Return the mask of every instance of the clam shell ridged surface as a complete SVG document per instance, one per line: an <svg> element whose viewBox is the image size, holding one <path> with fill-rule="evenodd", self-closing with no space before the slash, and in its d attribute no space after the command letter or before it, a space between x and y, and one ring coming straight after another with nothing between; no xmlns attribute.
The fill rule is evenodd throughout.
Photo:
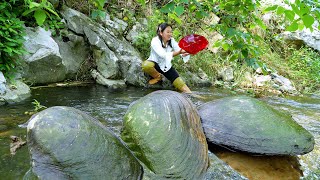
<svg viewBox="0 0 320 180"><path fill-rule="evenodd" d="M245 96L233 96L206 103L198 107L199 113L201 117L203 126L208 142L228 147L233 149L252 153L274 155L295 155L304 154L312 151L315 143L314 138L309 132L296 122L292 118L288 113L281 112L273 108L264 102L257 99Z"/></svg>
<svg viewBox="0 0 320 180"><path fill-rule="evenodd" d="M190 100L186 99L182 94L172 91L163 90L154 92L138 100L130 105L124 119L124 128L121 137L127 143L129 147L140 160L152 171L160 177L183 179L201 179L204 175L208 166L208 148L201 124L199 116L196 109Z"/></svg>
<svg viewBox="0 0 320 180"><path fill-rule="evenodd" d="M70 107L59 106L55 106L42 111L32 117L28 124L28 144L31 154L32 166L30 171L26 174L24 179L34 179L33 176L42 179L132 179L136 180L141 178L143 174L142 166L120 139L98 121L81 111Z"/></svg>

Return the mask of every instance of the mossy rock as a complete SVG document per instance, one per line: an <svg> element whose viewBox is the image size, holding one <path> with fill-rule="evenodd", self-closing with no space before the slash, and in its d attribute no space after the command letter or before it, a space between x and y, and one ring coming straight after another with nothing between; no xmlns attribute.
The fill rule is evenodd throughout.
<svg viewBox="0 0 320 180"><path fill-rule="evenodd" d="M127 148L120 139L98 121L83 112L70 107L56 106L47 109L31 117L28 126L27 138L32 160L32 165L31 169L26 175L24 179L34 179L34 177L41 179L132 179L141 179L143 174L142 166L134 156Z"/></svg>
<svg viewBox="0 0 320 180"><path fill-rule="evenodd" d="M281 112L273 108L264 102L257 99L245 96L237 96L233 97L229 97L206 103L198 107L199 113L201 117L204 130L208 141L215 144L228 147L232 149L253 153L271 155L300 155L305 154L313 150L315 142L313 136L305 129L293 120L289 114Z"/></svg>
<svg viewBox="0 0 320 180"><path fill-rule="evenodd" d="M208 156L208 148L198 113L192 102L181 94L177 92L165 90L161 90L149 94L132 103L129 107L124 118L124 126L121 137L127 144L136 157L145 164L147 168L151 170L158 178L187 179L203 179L209 163Z"/></svg>

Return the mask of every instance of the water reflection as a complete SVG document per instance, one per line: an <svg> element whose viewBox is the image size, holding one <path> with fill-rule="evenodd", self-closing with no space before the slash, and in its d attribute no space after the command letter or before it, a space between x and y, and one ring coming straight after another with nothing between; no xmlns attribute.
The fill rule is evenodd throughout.
<svg viewBox="0 0 320 180"><path fill-rule="evenodd" d="M156 90L154 89L131 88L121 91L111 91L102 86L91 86L71 87L43 88L33 89L31 98L20 104L0 106L0 153L1 157L0 162L0 177L6 177L6 179L21 179L30 166L29 161L28 151L26 146L19 149L15 156L11 156L9 151L10 141L10 135L22 137L25 141L26 130L17 126L27 121L31 117L24 112L31 111L35 108L32 104L34 98L43 105L47 107L58 106L68 106L76 108L85 112L96 118L118 135L119 135L122 125L122 119L129 105L134 101ZM308 97L260 98L277 109L290 113L296 121L308 130L315 136L316 142L315 150L310 153L299 157L299 162L304 175L311 179L320 177L319 167L320 157L319 149L320 145L320 96L306 96ZM215 152L218 156L247 177L265 179L266 177L278 179L287 179L285 176L295 179L301 175L298 165L298 160L294 157L282 157L260 156L259 157L241 153L237 153L226 150L216 149ZM190 98L196 106L208 101L230 96L236 95L234 92L209 88L198 88L192 90L197 94L206 98L206 100L202 100L194 98Z"/></svg>

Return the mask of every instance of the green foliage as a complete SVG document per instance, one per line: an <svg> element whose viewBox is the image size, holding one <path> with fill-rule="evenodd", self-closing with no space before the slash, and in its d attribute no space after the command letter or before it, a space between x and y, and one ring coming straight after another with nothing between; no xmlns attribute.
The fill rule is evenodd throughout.
<svg viewBox="0 0 320 180"><path fill-rule="evenodd" d="M292 9L285 9L284 7L276 5L269 7L265 9L266 12L270 11L274 11L279 16L283 15L284 17L290 24L291 25L287 26L286 30L291 31L301 30L305 28L309 28L312 32L313 28L312 25L314 24L315 20L316 19L320 19L320 4L317 0L315 1L308 1L310 0L305 1L295 0L294 4L289 2L290 1L285 1L286 3ZM320 31L320 26L318 28Z"/></svg>
<svg viewBox="0 0 320 180"><path fill-rule="evenodd" d="M299 89L300 90L307 92L311 92L320 88L320 54L310 48L302 47L301 49L297 50L292 50L292 55L288 57L287 58L286 62L287 60L288 65L292 71L289 76L294 80L296 81L296 85ZM302 89L306 87L309 87L305 89Z"/></svg>
<svg viewBox="0 0 320 180"><path fill-rule="evenodd" d="M34 101L32 103L34 107L34 112L39 112L47 108L47 107L40 104L40 102L38 102L35 98Z"/></svg>
<svg viewBox="0 0 320 180"><path fill-rule="evenodd" d="M95 19L100 19L98 18L104 19L106 15L106 13L104 9L104 6L107 1L108 3L108 0L90 0L94 2L93 3L95 7L95 8L93 11L92 9L91 16L94 20Z"/></svg>
<svg viewBox="0 0 320 180"><path fill-rule="evenodd" d="M28 26L39 26L43 27L47 30L50 29L52 33L52 35L56 35L59 30L60 32L60 29L64 28L64 24L61 22L61 18L55 10L53 6L49 1L45 0L41 0L39 3L34 0L24 0L25 4L21 7L24 11L21 13L22 17L21 18L26 20ZM35 20L30 20L33 18ZM35 22L36 24L33 23Z"/></svg>
<svg viewBox="0 0 320 180"><path fill-rule="evenodd" d="M253 31L259 26L262 30L266 30L266 26L259 17L259 13L260 1L234 0L227 1L223 0L207 0L203 1L193 0L174 0L169 2L163 7L161 8L161 12L167 16L166 21L173 21L182 27L189 27L187 29L197 28L195 27L190 27L189 24L194 24L201 28L202 21L213 13L220 18L220 22L217 24L207 24L206 28L212 31L218 31L224 38L220 41L216 42L214 46L223 48L227 52L231 54L231 60L235 61L241 64L244 62L255 69L261 67L266 73L266 66L259 60L260 56L264 53L258 45L263 39ZM311 28L315 17L319 19L319 11L303 1L298 0L293 4L287 3L291 5L292 10L287 10L279 6L273 6L267 9L267 11L277 11L278 14L285 14L285 18L292 24L286 28L291 31L300 28ZM180 34L190 33L190 31L185 31ZM294 19L297 14L301 18Z"/></svg>
<svg viewBox="0 0 320 180"><path fill-rule="evenodd" d="M139 52L141 52L142 58L145 60L149 57L150 53L150 43L152 39L152 38L156 36L156 29L160 23L165 22L162 18L160 11L156 10L153 15L148 19L148 22L147 27L143 27L146 29L144 32L140 32L140 33L138 36L136 41L134 41L133 46L138 49Z"/></svg>
<svg viewBox="0 0 320 180"><path fill-rule="evenodd" d="M13 74L14 70L18 63L18 56L23 54L25 52L23 48L23 44L24 40L23 36L24 34L23 22L17 17L17 12L19 11L12 6L16 3L14 0L11 0L7 2L1 2L0 5L0 62L0 69L9 80L13 80Z"/></svg>
<svg viewBox="0 0 320 180"><path fill-rule="evenodd" d="M30 14L33 14L34 19L35 18L37 25L42 26L47 18L48 16L50 19L53 14L59 18L60 18L58 14L55 11L51 3L46 0L41 0L41 2L39 3L35 2L32 0L25 0L25 5L27 10L22 13L22 16L26 16Z"/></svg>

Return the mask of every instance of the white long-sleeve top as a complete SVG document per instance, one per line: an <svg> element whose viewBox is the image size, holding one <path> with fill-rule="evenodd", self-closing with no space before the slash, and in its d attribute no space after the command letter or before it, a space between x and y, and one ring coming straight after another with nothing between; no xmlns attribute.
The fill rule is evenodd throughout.
<svg viewBox="0 0 320 180"><path fill-rule="evenodd" d="M177 42L172 38L171 39L172 49L168 44L164 49L158 36L157 36L153 38L151 42L151 50L149 58L146 60L149 60L157 63L162 71L165 72L166 72L172 67L172 63L171 62L173 58L173 51L178 51L182 48L179 47Z"/></svg>

